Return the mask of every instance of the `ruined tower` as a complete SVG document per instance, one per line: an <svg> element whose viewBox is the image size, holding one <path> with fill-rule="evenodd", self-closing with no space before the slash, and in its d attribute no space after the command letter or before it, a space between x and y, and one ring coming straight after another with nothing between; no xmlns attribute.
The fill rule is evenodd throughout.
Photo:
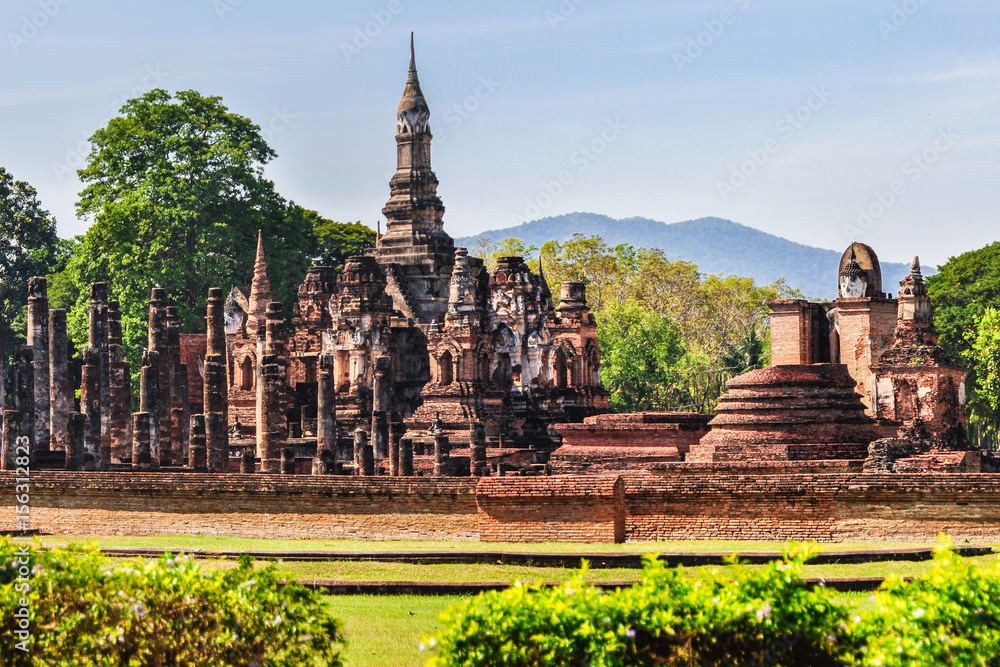
<svg viewBox="0 0 1000 667"><path fill-rule="evenodd" d="M438 180L431 167L431 133L429 123L429 108L421 90L417 74L411 33L411 59L404 93L397 110L397 169L390 182L391 195L383 211L387 221L386 233L377 243L376 258L385 271L388 283L387 291L392 298L395 309L421 326L443 321L448 305L449 286L454 258L454 242L443 228L444 207L437 193Z"/></svg>

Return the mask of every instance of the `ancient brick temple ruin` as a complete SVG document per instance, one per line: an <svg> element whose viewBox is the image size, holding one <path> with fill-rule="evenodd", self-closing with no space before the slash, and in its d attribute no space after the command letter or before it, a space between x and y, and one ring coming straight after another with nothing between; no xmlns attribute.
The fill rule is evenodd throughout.
<svg viewBox="0 0 1000 667"><path fill-rule="evenodd" d="M131 371L123 350L120 308L103 282L90 286L89 339L83 351L79 406L69 365L65 310L49 310L44 277L30 280L27 343L17 350L8 397L0 390L4 429L2 467L11 466L11 443L23 433L34 441L36 465L82 470L115 468L402 476L589 474L625 470L666 474L811 472L951 472L993 470L997 464L971 448L965 432L965 372L945 362L938 347L932 308L917 259L895 298L883 291L879 260L872 248L856 242L842 255L838 299L831 303L784 300L770 302L773 366L732 378L714 416L683 413L611 415L599 377L600 351L582 283L564 282L558 300L549 292L540 264L536 274L521 257L502 257L491 270L454 243L443 227L443 209L430 159L429 109L420 88L411 45L410 66L396 121L397 166L385 207L386 231L366 253L347 259L342 272L316 265L308 270L289 317L272 298L266 262L267 239L259 235L251 285L208 290L205 334L180 334L178 313L162 288L151 289L147 340L137 387L130 386ZM131 414L133 392L138 392L138 412Z"/></svg>
<svg viewBox="0 0 1000 667"><path fill-rule="evenodd" d="M259 236L252 285L208 290L205 334L180 334L178 314L162 288L151 289L148 344L142 358L138 413L131 414L130 370L122 349L120 311L102 282L91 287L90 339L83 353L83 379L78 413L68 379L65 312L47 308L44 277L31 280L28 344L17 353L13 406L3 414L10 434L31 432L39 463L86 470L118 467L283 473L482 474L510 469L541 473L548 453L560 443L554 425L607 412L607 395L598 378L601 358L583 284L567 282L554 300L540 269L535 274L521 257L502 257L491 271L455 243L443 228L443 209L430 159L429 110L420 88L411 45L411 60L404 93L397 111L397 169L390 182L386 232L366 254L349 258L342 272L319 266L310 267L293 308L290 331L280 303L272 301L266 263L266 238Z"/></svg>

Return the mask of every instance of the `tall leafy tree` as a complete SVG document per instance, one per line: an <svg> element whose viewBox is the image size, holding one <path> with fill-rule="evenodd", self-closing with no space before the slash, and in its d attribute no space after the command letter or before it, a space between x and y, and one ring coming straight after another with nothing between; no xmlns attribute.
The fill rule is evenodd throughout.
<svg viewBox="0 0 1000 667"><path fill-rule="evenodd" d="M273 296L285 303L287 313L316 247L311 222L276 193L273 184L263 176L263 166L276 156L251 120L228 110L218 97L204 96L195 91L182 91L173 96L159 88L126 103L118 116L93 134L87 164L78 173L85 185L77 205L79 215L94 219L69 266L80 293L70 324L78 345L85 337L87 283L107 280L112 296L121 301L126 348L135 368L146 336L146 304L151 286L160 285L180 310L182 331L198 331L209 287L249 283L252 275L258 229L263 231Z"/></svg>
<svg viewBox="0 0 1000 667"><path fill-rule="evenodd" d="M41 205L35 189L28 183L16 180L5 168L0 167L0 352L6 360L5 369L10 369L10 359L15 345L23 340L26 315L28 279L34 276L44 276L63 267L68 256L67 245L60 241L56 234L56 221Z"/></svg>

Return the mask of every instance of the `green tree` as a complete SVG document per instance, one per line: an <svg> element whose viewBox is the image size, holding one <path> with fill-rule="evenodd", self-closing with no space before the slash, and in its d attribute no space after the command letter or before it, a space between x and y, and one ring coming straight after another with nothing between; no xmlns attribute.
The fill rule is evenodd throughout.
<svg viewBox="0 0 1000 667"><path fill-rule="evenodd" d="M368 248L374 247L376 242L376 232L359 221L346 223L335 222L322 217L315 211L293 207L293 215L301 215L304 220L314 231L317 243L315 262L319 265L333 267L339 271L343 269L345 261L348 257L360 255Z"/></svg>
<svg viewBox="0 0 1000 667"><path fill-rule="evenodd" d="M927 288L935 308L935 324L940 334L940 346L949 359L955 362L961 362L964 354L970 347L972 342L967 333L974 330L988 308L1000 308L1000 241L987 246L952 258L939 268L938 273L926 279Z"/></svg>
<svg viewBox="0 0 1000 667"><path fill-rule="evenodd" d="M4 368L8 370L15 343L22 342L25 333L28 279L35 276L43 276L62 269L68 256L68 246L56 236L56 221L41 205L35 189L28 183L16 180L5 168L0 167L0 347L0 352L5 358Z"/></svg>
<svg viewBox="0 0 1000 667"><path fill-rule="evenodd" d="M147 306L151 286L160 285L179 307L182 331L197 331L209 287L251 283L258 229L263 231L273 296L291 312L290 305L316 247L313 226L297 207L288 205L263 174L263 166L276 156L261 136L260 128L247 118L229 111L218 97L208 97L194 91L182 91L173 96L159 88L124 104L121 114L91 136L92 149L79 176L85 184L77 205L79 215L94 219L69 266L79 294L71 320L71 333L79 346L85 338L88 283L107 280L112 297L121 302L126 349L136 373L146 334Z"/></svg>
<svg viewBox="0 0 1000 667"><path fill-rule="evenodd" d="M995 442L1000 421L1000 309L988 307L983 314L975 329L967 333L969 348L963 355L974 379L968 392L968 400L971 418L981 440L985 437L990 441Z"/></svg>
<svg viewBox="0 0 1000 667"><path fill-rule="evenodd" d="M538 254L539 250L536 246L526 244L523 240L515 238L506 238L498 243L494 242L488 237L481 237L469 251L470 255L478 257L484 260L485 267L489 272L495 268L499 257L519 256L530 262L533 257Z"/></svg>
<svg viewBox="0 0 1000 667"><path fill-rule="evenodd" d="M946 357L953 362L969 369L970 373L967 382L967 395L969 399L969 418L971 435L995 442L999 412L990 404L990 391L982 383L989 382L986 350L983 346L990 336L990 323L986 320L990 309L1000 309L1000 242L952 258L939 268L939 272L926 280L928 291L935 308L935 324L940 334L939 344Z"/></svg>
<svg viewBox="0 0 1000 667"><path fill-rule="evenodd" d="M598 327L598 337L602 354L601 377L610 394L611 407L617 411L624 412L677 409L689 402L678 366L685 355L684 343L678 330L669 318L654 312L633 301L611 305L603 311Z"/></svg>

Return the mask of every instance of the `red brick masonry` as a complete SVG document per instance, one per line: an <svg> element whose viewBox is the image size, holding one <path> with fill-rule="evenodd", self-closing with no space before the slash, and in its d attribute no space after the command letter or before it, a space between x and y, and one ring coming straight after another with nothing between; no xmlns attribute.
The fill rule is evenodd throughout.
<svg viewBox="0 0 1000 667"><path fill-rule="evenodd" d="M32 527L51 534L196 534L283 538L436 539L498 541L634 541L699 539L859 541L932 541L943 531L957 541L1000 542L1000 477L988 474L907 474L689 475L665 477L646 475L610 475L507 478L463 479L370 479L152 473L75 473L42 471L32 474ZM0 531L13 528L13 473L0 473Z"/></svg>

